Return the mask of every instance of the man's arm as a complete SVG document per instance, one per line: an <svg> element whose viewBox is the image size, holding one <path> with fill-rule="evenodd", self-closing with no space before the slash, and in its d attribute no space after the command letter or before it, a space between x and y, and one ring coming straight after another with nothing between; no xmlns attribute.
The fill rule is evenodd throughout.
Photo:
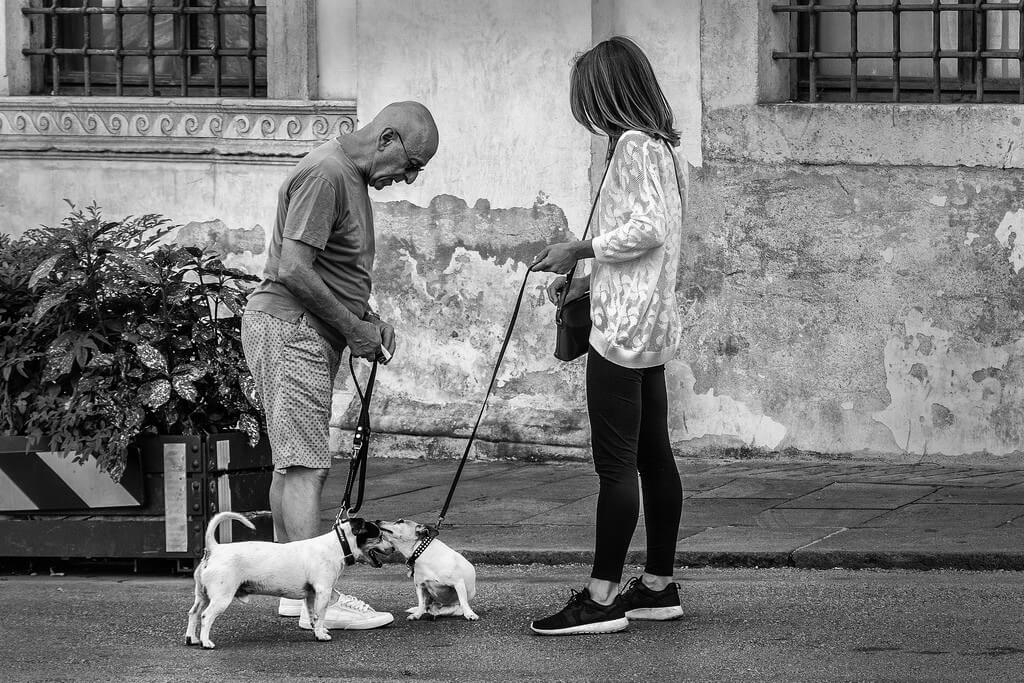
<svg viewBox="0 0 1024 683"><path fill-rule="evenodd" d="M344 336L352 355L372 360L378 356L382 340L378 324L361 320L348 309L337 301L319 275L314 271L313 264L319 252L316 248L303 242L285 237L282 242L278 275L278 280L302 303L304 307Z"/></svg>

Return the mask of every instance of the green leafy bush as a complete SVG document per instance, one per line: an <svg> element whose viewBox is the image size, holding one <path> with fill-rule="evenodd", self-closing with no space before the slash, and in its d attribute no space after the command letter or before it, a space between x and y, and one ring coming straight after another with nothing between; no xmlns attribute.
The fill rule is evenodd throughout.
<svg viewBox="0 0 1024 683"><path fill-rule="evenodd" d="M262 419L240 343L240 317L247 293L259 278L225 266L217 255L198 248L164 244L173 227L166 218L152 214L106 222L95 204L82 210L73 206L59 227L29 230L21 240L0 240L0 284L7 285L0 293L0 332L5 336L0 351L0 431L50 439L51 449L73 452L79 461L93 456L117 479L122 471L131 439L143 433L186 434L244 429L254 445L259 439Z"/></svg>

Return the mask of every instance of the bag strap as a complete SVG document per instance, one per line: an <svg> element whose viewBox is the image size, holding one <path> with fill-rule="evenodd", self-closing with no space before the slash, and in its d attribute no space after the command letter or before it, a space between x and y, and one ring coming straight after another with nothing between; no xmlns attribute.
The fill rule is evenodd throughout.
<svg viewBox="0 0 1024 683"><path fill-rule="evenodd" d="M617 140L611 143L612 147L599 186L592 203L584 231L581 240L586 240L588 234L590 229L597 204L607 176L609 172L617 142ZM566 282L560 293L558 302L556 308L556 323L562 325L562 310L578 265L578 260L566 275Z"/></svg>

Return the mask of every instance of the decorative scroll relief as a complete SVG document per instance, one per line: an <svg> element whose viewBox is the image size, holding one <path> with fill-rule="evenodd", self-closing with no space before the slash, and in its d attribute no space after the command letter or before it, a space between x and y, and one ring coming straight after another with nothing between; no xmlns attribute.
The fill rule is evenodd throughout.
<svg viewBox="0 0 1024 683"><path fill-rule="evenodd" d="M230 153L288 154L329 138L352 132L355 125L355 103L346 102L209 99L153 100L149 98L98 98L0 97L0 149L87 148L117 150L119 140L126 151L206 151Z"/></svg>

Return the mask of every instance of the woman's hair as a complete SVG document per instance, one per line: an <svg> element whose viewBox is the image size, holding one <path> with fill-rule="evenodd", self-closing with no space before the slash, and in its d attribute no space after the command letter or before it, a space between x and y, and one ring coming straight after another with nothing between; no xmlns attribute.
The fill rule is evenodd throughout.
<svg viewBox="0 0 1024 683"><path fill-rule="evenodd" d="M629 39L618 35L600 43L577 57L571 73L570 94L571 111L575 119L592 133L605 132L613 142L626 130L638 130L675 146L679 145L680 135L673 127L673 112L659 85L649 61L641 49Z"/></svg>

